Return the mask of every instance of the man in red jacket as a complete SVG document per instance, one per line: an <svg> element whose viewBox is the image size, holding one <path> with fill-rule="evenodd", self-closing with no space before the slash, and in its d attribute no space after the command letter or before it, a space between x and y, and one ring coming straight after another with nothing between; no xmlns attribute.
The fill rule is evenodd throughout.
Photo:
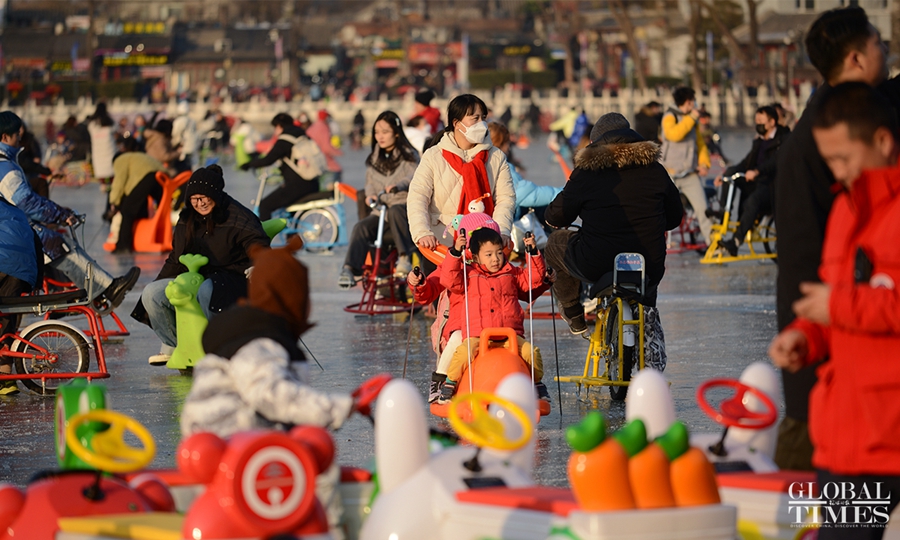
<svg viewBox="0 0 900 540"><path fill-rule="evenodd" d="M777 366L792 372L828 357L817 370L818 380L810 395L810 436L814 447L813 464L817 469L819 489L826 506L821 509L819 538L881 538L888 518L900 498L900 294L896 285L900 284L900 180L898 122L890 104L879 92L861 81L834 86L818 103L811 130L818 149L837 182L838 193L828 219L819 273L822 283L801 283L802 298L792 304L797 318L774 339L768 352ZM870 503L875 496L880 503Z"/></svg>

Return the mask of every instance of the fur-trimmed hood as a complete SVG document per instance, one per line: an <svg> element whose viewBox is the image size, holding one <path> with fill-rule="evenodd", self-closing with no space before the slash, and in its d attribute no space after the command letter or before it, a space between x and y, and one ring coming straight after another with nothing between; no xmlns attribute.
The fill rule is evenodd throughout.
<svg viewBox="0 0 900 540"><path fill-rule="evenodd" d="M648 166L658 161L660 154L660 146L654 142L644 140L635 132L629 129L607 132L598 140L592 143L578 152L575 157L574 162L577 168L588 170L597 170L611 168L622 168L640 166Z"/></svg>

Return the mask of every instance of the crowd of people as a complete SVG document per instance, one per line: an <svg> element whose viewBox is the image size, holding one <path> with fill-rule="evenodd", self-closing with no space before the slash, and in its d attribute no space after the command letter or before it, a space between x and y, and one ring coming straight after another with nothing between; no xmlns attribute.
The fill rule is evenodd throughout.
<svg viewBox="0 0 900 540"><path fill-rule="evenodd" d="M703 183L712 162L695 90L683 86L674 90L669 108L653 101L638 111L634 126L620 112L607 113L591 124L583 111L572 110L550 127L572 151L574 169L562 187L538 187L521 177L512 153L509 127L489 120L489 108L477 95L463 94L450 101L445 114L430 105L431 91L417 93L415 113L405 120L393 111L384 111L372 122L364 191L366 206L381 208L356 223L337 283L347 289L358 281L381 218L398 253L396 269L421 304L439 303L435 348L438 356L428 401L443 403L453 398L465 361L475 354L480 329L498 326L514 328L521 356L533 368L536 396L549 401L539 351L524 339L522 298L551 288L572 334L588 331L581 291L611 270L617 253L637 252L646 259L647 277L640 301L646 311L646 366L663 371L667 362L662 322L656 303L666 264L667 232L679 226L685 214L682 196L691 204L703 239L709 244L714 218ZM894 348L900 335L896 233L900 214L900 123L900 79L887 79L885 49L862 8L830 10L815 21L805 39L810 58L825 80L791 132L777 108L763 105L755 111L755 137L746 157L724 170L725 177L740 172L739 227L720 249L736 255L757 219L774 212L778 233L777 313L779 331L768 352L782 370L786 405L775 458L782 468L817 469L819 482L849 482L858 489L875 479L888 485L891 510L900 499L900 362ZM167 283L186 269L178 257L189 252L208 257L197 298L210 323L203 342L210 354L200 363L182 423L185 433L205 429L227 434L239 428L309 422L336 428L353 409L351 397L319 395L306 388L289 361L303 359L295 341L308 327L308 287L305 267L290 256L302 243L293 239L282 253L271 251L261 220L342 177L327 111L318 112L315 122L281 113L271 119L275 134L261 152L251 131L236 129L215 111L206 118L218 150L235 141L245 155L239 166L245 170L279 163L284 183L260 202L257 214L226 194L223 170L217 165L196 167L197 124L182 109L175 118L115 124L102 104L83 124L68 122L55 139L51 157L84 158L88 146L95 177L109 186L109 217L121 214L117 252L130 252L132 224L146 212L146 197L159 198L157 171L192 171L172 238L174 246L157 278L143 290L133 316L150 324L162 344L150 364L165 364L177 343L174 309L164 293ZM82 286L91 265L96 296L116 308L137 280L138 268L115 279L54 227L77 225L76 213L35 192L25 168L42 165L15 113L0 112L0 272L0 289L4 295L18 295L39 285L41 273L55 269ZM531 237L525 240L526 265L512 265L507 254L515 221L531 208L552 231L542 254ZM443 263L422 275L410 272L413 254L437 250L441 243L449 249ZM313 403L310 411L283 410L269 398L277 393ZM212 417L204 408L218 392L233 400ZM254 377L252 396L221 375ZM845 538L843 529L822 527L820 538ZM353 125L360 142L366 131L364 118ZM4 333L17 322L7 317L0 321ZM0 393L15 392L15 382L5 382ZM867 538L881 537L876 527Z"/></svg>

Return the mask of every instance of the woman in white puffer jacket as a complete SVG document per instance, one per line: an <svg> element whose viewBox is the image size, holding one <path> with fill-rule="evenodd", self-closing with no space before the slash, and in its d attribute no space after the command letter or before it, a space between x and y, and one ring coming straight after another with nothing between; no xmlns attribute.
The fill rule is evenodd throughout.
<svg viewBox="0 0 900 540"><path fill-rule="evenodd" d="M456 215L468 213L472 202L478 211L488 213L499 226L505 242L508 242L516 204L515 191L505 154L492 145L485 120L487 108L482 100L470 93L453 98L448 107L448 128L444 130L438 143L425 151L410 185L407 205L411 236L420 247L434 249L439 242L433 229L440 223L447 227ZM478 199L485 207L480 210Z"/></svg>

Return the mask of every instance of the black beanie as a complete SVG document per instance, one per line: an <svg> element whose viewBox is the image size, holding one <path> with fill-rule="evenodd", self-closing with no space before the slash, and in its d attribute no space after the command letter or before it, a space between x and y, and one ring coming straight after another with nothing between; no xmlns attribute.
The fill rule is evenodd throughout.
<svg viewBox="0 0 900 540"><path fill-rule="evenodd" d="M429 89L425 89L416 93L414 97L415 101L426 107L430 106L431 101L436 97L434 92Z"/></svg>
<svg viewBox="0 0 900 540"><path fill-rule="evenodd" d="M185 189L185 197L189 202L192 195L204 195L210 198L218 204L221 203L224 192L224 182L223 171L219 165L211 165L207 167L198 169L191 175Z"/></svg>

